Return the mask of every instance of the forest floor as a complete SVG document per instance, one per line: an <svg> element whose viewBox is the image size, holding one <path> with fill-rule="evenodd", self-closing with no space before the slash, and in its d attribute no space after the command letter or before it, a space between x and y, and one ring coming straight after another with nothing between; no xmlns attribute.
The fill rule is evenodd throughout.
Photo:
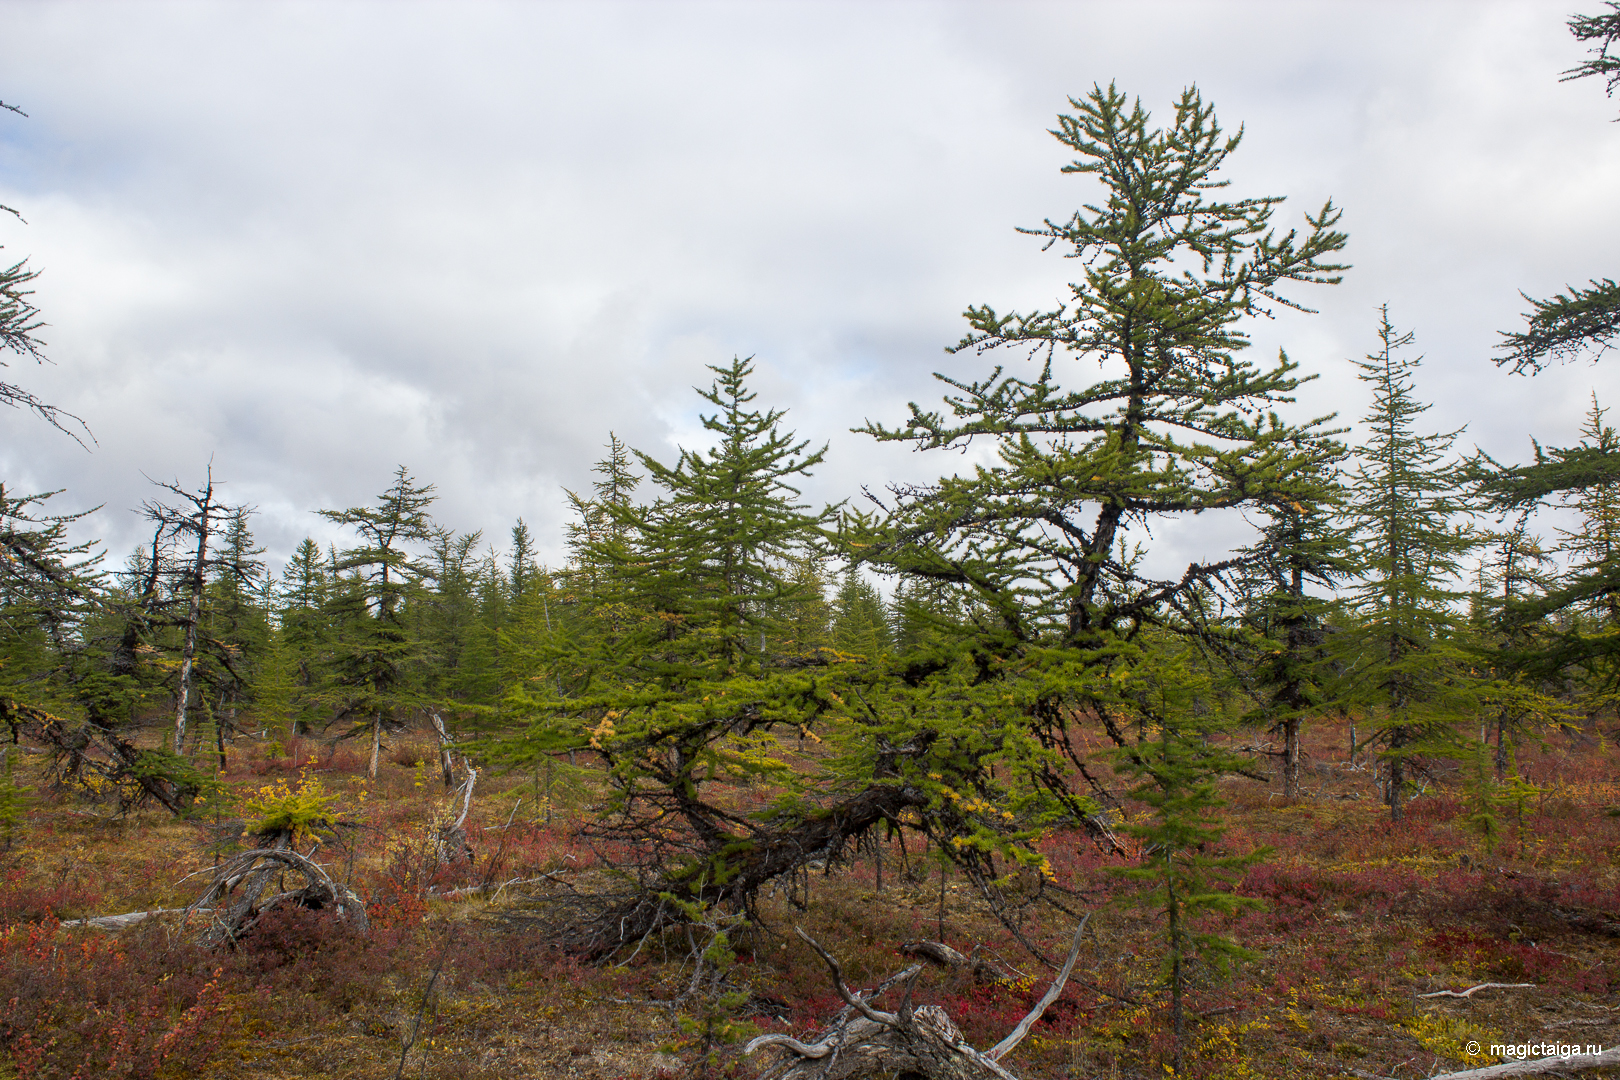
<svg viewBox="0 0 1620 1080"><path fill-rule="evenodd" d="M372 933L360 937L327 912L273 914L234 950L203 950L172 915L117 932L60 926L59 920L183 906L198 896L211 866L241 842L242 823L222 807L193 822L149 814L113 818L86 797L36 797L0 862L0 1077L372 1078L671 1077L697 1073L702 1001L664 1008L690 980L689 949L674 942L650 945L617 966L587 967L554 952L527 913L534 889L568 881L583 889L602 872L591 849L571 835L584 809L534 775L480 776L471 809L472 859L441 866L427 837L452 809L428 744L403 738L391 749L375 783L353 750L296 743L278 755L248 744L230 752L222 781L237 807L269 790L324 790L347 823L314 857L368 898ZM1265 904L1211 926L1254 952L1225 978L1196 973L1184 1073L1213 1080L1337 1076L1407 1080L1501 1061L1491 1046L1620 1046L1620 816L1620 753L1595 731L1565 731L1519 753L1520 770L1535 788L1496 810L1503 828L1489 845L1480 834L1461 768L1440 769L1394 827L1367 768L1346 763L1344 734L1325 725L1307 736L1306 797L1285 803L1277 781L1227 780L1225 853L1274 850L1238 875L1235 890ZM1052 973L1017 945L966 884L917 851L888 846L763 899L764 927L734 936L733 984L748 990L748 1003L729 1009L711 1074L757 1076L769 1060L741 1060L737 1045L759 1031L814 1033L838 1007L824 967L791 931L800 925L842 960L851 985L869 986L911 963L898 946L921 937L997 958L1030 977L1006 985L979 985L967 973L930 968L917 984L916 1001L942 1004L977 1047L997 1042L1043 991ZM1070 987L1004 1065L1025 1078L1163 1078L1172 1051L1158 961L1162 924L1109 869L1129 863L1078 835L1056 834L1043 845L1072 908L1094 912ZM1070 917L1049 909L1030 925L1041 948L1061 957L1074 928ZM1424 997L1489 982L1534 984L1458 997Z"/></svg>

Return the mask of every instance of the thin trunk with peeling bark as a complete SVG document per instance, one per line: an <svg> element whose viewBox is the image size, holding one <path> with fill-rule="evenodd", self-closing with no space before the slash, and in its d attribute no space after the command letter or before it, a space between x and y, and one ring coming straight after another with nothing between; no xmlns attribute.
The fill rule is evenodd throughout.
<svg viewBox="0 0 1620 1080"><path fill-rule="evenodd" d="M437 734L443 783L446 789L454 787L450 740L445 725L439 712L433 710L430 714L432 724Z"/></svg>
<svg viewBox="0 0 1620 1080"><path fill-rule="evenodd" d="M211 470L196 518L197 545L190 575L190 593L182 653L175 726L175 745L177 753L183 748L186 732L186 718L205 581L208 542L213 515Z"/></svg>

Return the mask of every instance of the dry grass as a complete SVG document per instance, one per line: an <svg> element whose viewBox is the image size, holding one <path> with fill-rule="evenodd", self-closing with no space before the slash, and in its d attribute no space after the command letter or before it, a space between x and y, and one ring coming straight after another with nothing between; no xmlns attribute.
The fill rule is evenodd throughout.
<svg viewBox="0 0 1620 1080"><path fill-rule="evenodd" d="M684 941L654 942L621 968L584 968L546 948L542 935L500 917L523 909L531 884L486 897L436 898L454 888L547 874L582 885L602 871L570 831L590 792L545 788L539 776L483 777L473 811L474 861L438 867L427 834L447 805L429 742L392 751L375 783L366 782L360 755L295 744L273 759L243 744L222 779L240 802L265 785L316 782L339 795L347 827L316 856L370 897L375 933L363 940L316 912L278 918L233 953L205 953L188 945L181 927L156 922L116 935L58 928L53 919L182 905L198 891L183 876L208 865L241 831L225 810L185 824L154 815L118 821L66 796L37 803L13 847L0 856L0 1042L9 1058L0 1076L369 1077L413 1077L646 1077L684 1075L696 1054L672 1011L638 1002L672 997L690 973ZM1495 1060L1466 1052L1469 1043L1620 1043L1620 820L1603 812L1620 801L1614 750L1577 732L1519 756L1540 791L1489 852L1467 825L1466 797L1452 773L1411 804L1410 820L1392 829L1367 772L1343 764L1342 733L1325 728L1312 735L1308 799L1286 805L1274 785L1230 780L1227 850L1276 849L1237 886L1267 905L1222 928L1259 954L1225 981L1198 979L1189 1072L1217 1080L1373 1074L1406 1080ZM941 936L964 952L980 945L1033 976L1026 985L989 988L954 973L927 972L917 996L943 1004L978 1046L998 1040L1044 987L1047 974L993 921L963 881L946 879L942 928L939 870L915 863L909 876L890 847L880 890L871 856L811 880L808 893L767 897L764 928L739 936L734 980L787 1017L747 1016L744 1030L813 1030L835 1007L823 970L790 929L799 924L844 959L849 978L868 986L906 964L897 947L909 938ZM1169 1046L1157 969L1155 916L1120 900L1110 858L1076 835L1051 835L1045 845L1059 879L1097 916L1074 982L1009 1064L1026 1077L1163 1077ZM1418 995L1490 981L1536 983L1536 990L1485 991L1468 1000ZM1042 945L1059 954L1073 926L1053 912L1036 928ZM761 1066L721 1053L714 1071L753 1075Z"/></svg>

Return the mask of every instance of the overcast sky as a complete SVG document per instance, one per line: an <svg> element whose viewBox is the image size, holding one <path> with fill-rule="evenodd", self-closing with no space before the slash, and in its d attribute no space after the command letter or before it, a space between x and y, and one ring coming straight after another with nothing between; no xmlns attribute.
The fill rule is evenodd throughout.
<svg viewBox="0 0 1620 1080"><path fill-rule="evenodd" d="M1427 356L1417 385L1436 430L1468 426L1462 444L1518 461L1530 442L1571 443L1589 393L1620 405L1620 359L1515 378L1488 362L1497 332L1521 326L1521 289L1537 297L1620 270L1620 109L1597 81L1558 82L1584 56L1558 3L882 3L134 3L0 2L0 97L31 117L0 113L0 198L29 221L0 220L4 257L32 259L54 368L12 365L5 376L86 419L97 440L89 453L24 412L0 414L0 475L12 491L66 488L59 510L106 504L90 526L119 560L136 541L147 476L195 485L210 457L230 499L258 506L257 535L279 559L303 536L335 537L313 510L370 502L401 462L438 489L437 519L502 546L515 518L528 519L549 562L562 558L563 488L586 488L609 431L662 459L701 439L694 387L733 355L756 355L761 403L787 408L792 428L832 448L809 496L832 502L893 480L937 477L962 459L902 452L846 431L864 420L900 421L907 401L937 402L933 371L980 374L984 358L946 356L968 304L1045 305L1059 298L1074 267L1013 230L1090 202L1092 181L1059 174L1069 157L1047 132L1069 97L1113 80L1164 118L1180 89L1195 82L1245 142L1228 169L1234 195L1284 194L1286 225L1331 196L1344 208L1353 268L1344 284L1299 294L1321 313L1253 327L1257 350L1288 352L1320 376L1299 411L1359 417L1369 401L1346 359L1370 350L1380 302ZM1230 541L1226 527L1194 520L1160 537L1169 557L1187 559Z"/></svg>

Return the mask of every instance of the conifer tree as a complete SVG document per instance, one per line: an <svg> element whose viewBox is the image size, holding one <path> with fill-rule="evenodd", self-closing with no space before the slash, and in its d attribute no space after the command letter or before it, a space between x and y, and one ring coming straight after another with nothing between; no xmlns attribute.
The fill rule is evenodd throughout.
<svg viewBox="0 0 1620 1080"><path fill-rule="evenodd" d="M1260 702L1252 718L1282 733L1284 798L1296 799L1300 792L1301 729L1305 720L1328 709L1336 696L1334 661L1325 645L1337 603L1332 593L1353 570L1350 537L1335 519L1342 502L1337 465L1347 451L1335 441L1317 442L1318 458L1302 462L1295 475L1298 488L1282 501L1259 507L1265 518L1260 541L1248 549L1249 561L1237 574L1245 622L1259 634L1259 641L1237 653Z"/></svg>
<svg viewBox="0 0 1620 1080"><path fill-rule="evenodd" d="M1503 334L1495 362L1499 367L1510 366L1516 373L1537 372L1551 359L1567 362L1589 352L1594 359L1612 348L1620 337L1620 284L1608 277L1590 280L1586 287L1569 286L1566 291L1543 301L1527 297L1533 309L1526 317L1526 330ZM1566 24L1577 40L1595 42L1592 58L1563 73L1561 82L1594 77L1606 79L1610 97L1620 82L1620 57L1612 52L1620 41L1620 1L1607 0L1607 12L1595 15L1572 15Z"/></svg>
<svg viewBox="0 0 1620 1080"><path fill-rule="evenodd" d="M881 595L872 583L863 577L858 567L850 566L845 571L832 605L832 620L831 633L833 646L843 652L867 658L873 658L893 650L894 640Z"/></svg>
<svg viewBox="0 0 1620 1080"><path fill-rule="evenodd" d="M612 571L612 564L600 554L626 537L625 513L632 505L635 491L642 478L635 473L630 460L631 450L611 431L607 455L592 467L601 478L593 482L591 496L583 497L570 490L565 493L577 519L567 525L565 541L569 550L571 575L583 597L594 597L605 585L604 577Z"/></svg>
<svg viewBox="0 0 1620 1080"><path fill-rule="evenodd" d="M587 952L604 952L683 915L682 901L747 907L760 884L803 863L817 844L773 842L804 816L817 779L787 766L784 737L798 738L834 703L811 669L772 645L786 637L782 614L804 599L801 567L822 541L834 511L803 506L797 485L824 457L782 427L783 412L753 406L748 359L712 369L715 381L700 396L717 410L702 419L716 441L708 450L683 449L673 466L636 451L657 496L642 505L628 503L627 464L615 439L603 482L586 523L571 538L590 571L599 617L558 630L530 654L548 665L517 684L507 704L534 721L524 737L496 741L493 752L510 763L531 762L561 750L594 750L605 763L610 810L593 829L598 834L637 842L639 886L625 902L580 931ZM737 802L733 790L765 781L785 791L768 806Z"/></svg>
<svg viewBox="0 0 1620 1080"><path fill-rule="evenodd" d="M368 776L376 778L382 731L400 708L416 701L406 681L408 665L420 649L420 642L410 631L404 615L407 598L416 589L423 571L405 545L430 541L434 534L428 508L434 500L433 485L421 485L400 465L390 488L377 498L376 506L318 511L328 520L357 529L362 543L334 557L331 570L352 575L341 583L334 602L341 624L335 659L337 674L334 688L340 716L360 716L372 734Z"/></svg>
<svg viewBox="0 0 1620 1080"><path fill-rule="evenodd" d="M1522 515L1512 527L1482 536L1484 553L1476 569L1476 585L1469 628L1474 661L1481 676L1480 692L1486 703L1480 731L1481 754L1489 741L1491 720L1495 722L1494 774L1497 782L1506 781L1510 762L1514 760L1513 744L1519 732L1528 727L1549 725L1567 712L1548 683L1513 660L1543 646L1547 628L1544 624L1503 618L1503 612L1542 597L1555 586L1552 554L1537 536L1529 534L1527 516Z"/></svg>
<svg viewBox="0 0 1620 1080"><path fill-rule="evenodd" d="M305 537L286 563L276 595L278 628L275 640L276 699L271 705L277 722L287 722L289 735L299 735L320 724L319 699L330 666L333 635L328 607L332 595L328 561L312 538Z"/></svg>
<svg viewBox="0 0 1620 1080"><path fill-rule="evenodd" d="M45 715L72 696L63 691L75 681L74 658L83 648L86 623L97 610L104 576L98 567L102 556L93 542L74 543L68 539L67 529L86 514L51 514L44 504L57 493L15 496L0 483L0 709L14 739L20 726Z"/></svg>
<svg viewBox="0 0 1620 1080"><path fill-rule="evenodd" d="M229 512L214 565L215 575L206 592L203 652L208 660L204 678L215 699L209 710L214 728L215 748L221 770L226 767L224 741L236 735L239 710L254 700L260 678L264 674L271 633L267 608L268 578L261 558L265 549L256 546L248 523L254 509L234 506Z"/></svg>
<svg viewBox="0 0 1620 1080"><path fill-rule="evenodd" d="M968 308L969 331L955 351L1013 350L1029 358L1030 372L997 366L980 380L939 377L948 387L943 412L915 406L899 429L870 423L863 431L923 449L963 448L981 439L995 452L967 473L895 492L894 505L849 529L852 549L867 565L945 590L961 619L931 617L921 645L897 663L912 706L895 706L887 741L936 746L930 770L914 781L946 803L962 799L1004 808L1013 818L945 849L974 875L993 882L997 856L1016 860L1016 831L1033 823L1092 820L1095 804L1069 778L1092 776L1074 725L1097 722L1144 781L1135 794L1151 807L1171 851L1142 863L1143 879L1157 882L1176 997L1198 941L1184 934L1182 897L1212 895L1207 868L1176 846L1215 824L1202 790L1232 763L1206 740L1221 718L1196 696L1160 695L1170 642L1214 641L1213 606L1244 558L1221 551L1162 578L1145 572L1145 545L1154 521L1312 496L1298 478L1320 424L1290 425L1274 411L1298 386L1297 367L1284 356L1268 367L1246 359L1243 320L1297 303L1283 292L1292 283L1335 283L1343 266L1333 260L1346 242L1331 202L1305 219L1304 231L1279 232L1271 223L1281 197L1219 198L1219 170L1238 146L1194 88L1182 93L1169 126L1154 129L1148 111L1110 85L1076 100L1053 134L1076 157L1063 171L1099 181L1099 197L1065 219L1025 230L1076 261L1078 273L1065 300L1052 309L1004 314L987 305Z"/></svg>
<svg viewBox="0 0 1620 1080"><path fill-rule="evenodd" d="M1103 197L1065 220L1026 230L1083 263L1067 302L1047 311L1002 314L988 306L968 308L970 331L956 350L1019 349L1035 364L1029 376L997 367L977 382L938 376L949 388L945 414L912 406L910 420L897 430L872 423L864 429L881 439L909 441L920 449L959 447L985 439L997 450L994 461L924 488L902 490L883 520L853 533L861 559L887 572L951 590L964 616L953 632L986 694L1011 670L1029 676L1017 726L1057 753L1073 754L1066 729L1075 716L1097 716L1121 744L1128 736L1111 719L1131 711L1129 683L1144 626L1197 634L1206 628L1210 592L1241 560L1223 557L1191 563L1180 575L1158 580L1142 573L1139 543L1152 520L1283 500L1291 492L1310 497L1296 478L1316 425L1290 426L1269 409L1288 401L1299 380L1286 356L1265 369L1240 355L1249 340L1238 324L1277 305L1299 306L1278 290L1290 283L1334 283L1342 266L1331 259L1346 243L1331 202L1306 220L1306 231L1278 234L1270 223L1280 197L1214 200L1219 170L1241 139L1226 135L1195 89L1183 93L1169 128L1153 129L1147 111L1114 88L1097 88L1060 119L1055 137L1077 156L1063 171L1100 180ZM1066 801L1056 763L1030 761L1022 766ZM1076 388L1066 385L1074 361L1102 364L1102 380ZM943 654L916 670L953 670ZM1005 728L995 738L1018 742Z"/></svg>
<svg viewBox="0 0 1620 1080"><path fill-rule="evenodd" d="M1414 381L1421 358L1404 354L1415 335L1395 330L1386 307L1380 308L1379 349L1356 362L1358 377L1372 387L1373 407L1363 419L1367 432L1348 503L1362 579L1352 592L1360 622L1354 646L1357 657L1353 674L1361 700L1381 714L1374 733L1387 767L1386 796L1393 822L1402 820L1409 762L1416 756L1455 754L1459 748L1458 720L1475 701L1464 674L1471 665L1453 635L1464 625L1460 606L1467 598L1460 581L1465 556L1477 546L1478 537L1462 519L1467 510L1458 487L1458 466L1448 456L1459 432L1419 434L1417 421L1431 406L1416 399Z"/></svg>
<svg viewBox="0 0 1620 1080"><path fill-rule="evenodd" d="M29 287L40 275L40 270L28 268L26 258L8 266L0 261L0 367L9 366L3 355L8 352L22 359L42 363L48 362L44 352L44 343L36 335L44 326L39 310L32 302L33 290ZM27 409L83 445L79 432L93 439L88 428L80 418L43 400L23 387L8 381L0 381L0 404ZM26 116L19 107L0 101L0 109L21 116ZM0 204L0 211L22 221L22 215L14 208Z"/></svg>

